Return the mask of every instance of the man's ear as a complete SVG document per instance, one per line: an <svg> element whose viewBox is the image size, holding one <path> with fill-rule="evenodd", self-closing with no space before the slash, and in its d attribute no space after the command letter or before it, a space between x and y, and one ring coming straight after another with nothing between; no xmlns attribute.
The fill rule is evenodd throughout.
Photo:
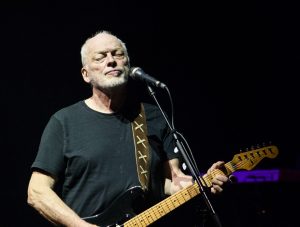
<svg viewBox="0 0 300 227"><path fill-rule="evenodd" d="M81 70L81 73L83 78L85 82L90 83L90 78L89 78L87 70L83 67Z"/></svg>

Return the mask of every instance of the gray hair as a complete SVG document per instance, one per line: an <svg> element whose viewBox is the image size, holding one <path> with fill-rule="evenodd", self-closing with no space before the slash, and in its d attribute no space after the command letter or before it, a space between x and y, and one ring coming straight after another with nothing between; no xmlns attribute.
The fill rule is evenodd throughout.
<svg viewBox="0 0 300 227"><path fill-rule="evenodd" d="M84 43L81 48L81 53L80 51L81 57L82 66L84 66L86 63L87 54L88 50L87 51L88 44L87 46L88 41L98 35L103 34L108 34L114 36L119 41L121 45L124 50L126 56L127 56L129 62L129 58L126 46L124 42L110 32L110 31L103 30L98 32L97 32L92 36L87 39Z"/></svg>

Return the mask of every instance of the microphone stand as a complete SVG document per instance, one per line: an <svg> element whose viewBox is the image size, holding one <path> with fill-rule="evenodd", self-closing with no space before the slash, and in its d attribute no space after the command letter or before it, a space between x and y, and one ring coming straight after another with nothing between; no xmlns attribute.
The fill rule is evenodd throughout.
<svg viewBox="0 0 300 227"><path fill-rule="evenodd" d="M154 100L159 108L167 124L170 129L176 144L176 146L181 153L185 161L187 166L191 173L193 177L199 186L200 193L203 197L208 208L212 215L212 217L216 225L214 226L218 227L222 227L221 223L218 216L214 210L206 193L200 180L200 177L204 183L204 181L201 176L198 170L197 169L196 165L191 159L182 142L182 141L179 140L178 133L175 129L170 123L167 117L161 107L155 95L155 93L152 88L148 83L147 86L150 95ZM169 89L166 86L165 89Z"/></svg>

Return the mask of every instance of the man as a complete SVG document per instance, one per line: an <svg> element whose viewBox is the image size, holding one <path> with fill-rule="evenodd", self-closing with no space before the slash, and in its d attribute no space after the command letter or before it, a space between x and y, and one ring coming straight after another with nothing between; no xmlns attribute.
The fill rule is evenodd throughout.
<svg viewBox="0 0 300 227"><path fill-rule="evenodd" d="M47 219L56 225L71 226L97 226L82 218L101 213L121 195L129 189L140 186L145 193L145 197L149 204L154 204L162 199L164 194L170 195L193 183L192 177L186 175L180 170L178 155L174 153L174 143L164 120L161 114L156 106L144 102L142 106L129 83L130 79L128 76L130 67L128 53L124 43L109 32L103 31L86 40L81 50L82 64L81 74L84 80L92 86L92 93L91 97L67 107L55 113L50 119L43 133L38 153L32 167L32 174L28 188L28 203ZM138 127L133 123L139 114L146 117L146 125L148 145L148 153L144 155L139 154L138 144L135 140L134 130ZM212 194L222 191L221 185L228 180L226 176L218 175L213 179ZM219 167L224 163L219 161L213 164L209 171ZM148 163L148 167L142 168L139 162Z"/></svg>

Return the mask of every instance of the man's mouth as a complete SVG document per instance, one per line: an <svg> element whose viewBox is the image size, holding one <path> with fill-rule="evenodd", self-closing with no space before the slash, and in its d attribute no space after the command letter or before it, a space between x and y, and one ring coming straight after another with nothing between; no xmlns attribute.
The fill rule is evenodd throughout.
<svg viewBox="0 0 300 227"><path fill-rule="evenodd" d="M119 70L110 70L112 71L108 71L106 74L106 75L113 76L119 76L122 72Z"/></svg>

